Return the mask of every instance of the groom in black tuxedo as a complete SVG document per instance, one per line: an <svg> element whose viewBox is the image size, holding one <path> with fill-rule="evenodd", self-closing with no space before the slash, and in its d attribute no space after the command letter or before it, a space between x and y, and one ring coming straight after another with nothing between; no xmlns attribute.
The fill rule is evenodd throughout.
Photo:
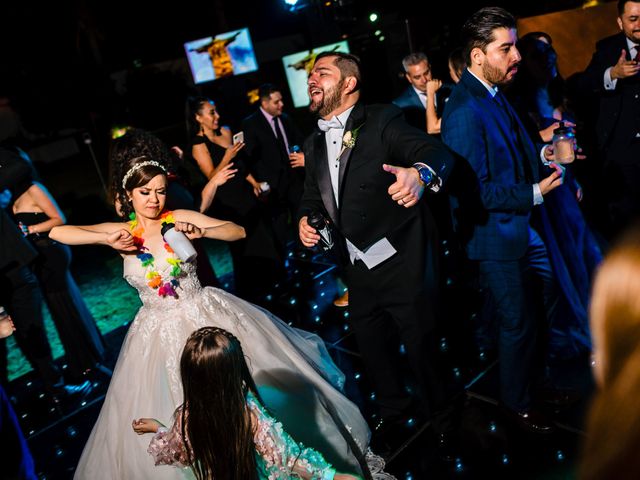
<svg viewBox="0 0 640 480"><path fill-rule="evenodd" d="M421 413L428 418L442 408L445 400L443 387L435 371L433 330L435 322L433 311L436 283L434 264L436 243L435 226L422 197L424 190L438 191L451 172L454 160L449 150L437 140L407 124L400 109L391 105L364 105L359 102L361 77L358 58L338 51L319 54L308 79L311 111L320 115L319 129L305 141L306 175L304 192L299 213L299 236L306 248L315 245L320 237L307 221L308 214L318 211L330 220L337 235L336 249L344 270L350 296L350 319L367 372L374 385L376 398L384 424L398 424L411 413L412 401L401 380L402 375L394 366L393 354L399 346L390 343L388 331L395 325L415 377Z"/></svg>

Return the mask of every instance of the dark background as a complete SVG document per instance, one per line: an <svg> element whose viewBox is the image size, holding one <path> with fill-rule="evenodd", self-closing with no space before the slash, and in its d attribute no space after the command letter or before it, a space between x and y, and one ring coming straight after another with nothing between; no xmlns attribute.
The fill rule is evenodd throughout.
<svg viewBox="0 0 640 480"><path fill-rule="evenodd" d="M406 85L400 75L400 60L411 48L430 54L437 77L446 78L446 55L456 45L459 28L469 14L488 3L470 1L464 2L389 1L340 0L325 2L306 0L307 6L290 13L282 0L214 0L195 2L128 1L120 2L62 0L53 2L6 2L1 12L3 26L0 30L0 96L8 96L20 115L26 131L48 134L71 128L83 128L100 137L115 122L156 130L184 123L184 99L190 92L212 96L219 104L224 122L233 126L252 109L246 98L246 91L268 80L281 85L288 101L281 56L339 40L346 35L352 51L362 57L365 73L366 97L367 101L389 101ZM260 68L257 72L194 87L187 68L183 42L249 26ZM520 17L579 7L583 2L572 0L539 1L495 2ZM375 10L381 17L375 24L368 21L368 14ZM373 32L381 29L386 40L380 42ZM308 115L303 111L298 114L304 123ZM116 87L115 77L127 79Z"/></svg>

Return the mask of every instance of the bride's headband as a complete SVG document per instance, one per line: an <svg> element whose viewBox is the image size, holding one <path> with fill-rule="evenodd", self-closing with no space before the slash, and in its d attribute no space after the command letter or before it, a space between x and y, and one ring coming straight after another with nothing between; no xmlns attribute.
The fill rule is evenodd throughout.
<svg viewBox="0 0 640 480"><path fill-rule="evenodd" d="M149 161L144 161L136 164L129 169L124 176L122 182L122 189L126 189L125 185L131 176L138 170L143 167L148 166L153 166L157 167L161 169L166 173L166 168L162 165L156 161L148 160ZM145 158L143 157L137 157L140 158ZM135 160L137 159L132 159Z"/></svg>

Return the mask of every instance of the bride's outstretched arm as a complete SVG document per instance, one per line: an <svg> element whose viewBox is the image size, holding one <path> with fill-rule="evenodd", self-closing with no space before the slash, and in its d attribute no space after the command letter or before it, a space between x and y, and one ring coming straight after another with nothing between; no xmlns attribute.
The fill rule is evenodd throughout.
<svg viewBox="0 0 640 480"><path fill-rule="evenodd" d="M197 227L203 231L201 236L208 238L229 241L233 241L245 238L246 234L244 228L232 222L216 219L194 211L188 210L175 210L173 213L176 221L189 223ZM187 235L191 238L199 235Z"/></svg>
<svg viewBox="0 0 640 480"><path fill-rule="evenodd" d="M66 225L54 227L49 233L49 237L54 240L69 245L81 245L94 244L107 245L119 251L134 251L136 250L131 233L129 232L126 224L122 223L103 223L101 224L86 226L76 226Z"/></svg>

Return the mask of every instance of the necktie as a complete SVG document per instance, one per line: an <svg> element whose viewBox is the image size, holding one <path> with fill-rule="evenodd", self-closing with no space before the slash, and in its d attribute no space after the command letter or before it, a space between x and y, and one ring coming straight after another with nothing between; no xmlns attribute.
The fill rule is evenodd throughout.
<svg viewBox="0 0 640 480"><path fill-rule="evenodd" d="M632 59L636 62L640 63L640 45L635 45L636 54L634 58Z"/></svg>
<svg viewBox="0 0 640 480"><path fill-rule="evenodd" d="M288 154L284 137L281 127L280 121L278 116L274 116L273 119L276 135L277 141L281 150L285 157L288 157Z"/></svg>
<svg viewBox="0 0 640 480"><path fill-rule="evenodd" d="M533 176L526 153L526 142L521 136L525 133L521 131L520 125L515 116L515 113L509 105L502 92L498 91L494 98L500 107L507 115L510 121L511 130L515 140L523 155L520 158L520 162L517 163L518 177L523 178L527 183L531 183Z"/></svg>
<svg viewBox="0 0 640 480"><path fill-rule="evenodd" d="M339 129L344 127L338 118L334 116L330 120L318 119L318 125L319 129L325 132L333 128Z"/></svg>

